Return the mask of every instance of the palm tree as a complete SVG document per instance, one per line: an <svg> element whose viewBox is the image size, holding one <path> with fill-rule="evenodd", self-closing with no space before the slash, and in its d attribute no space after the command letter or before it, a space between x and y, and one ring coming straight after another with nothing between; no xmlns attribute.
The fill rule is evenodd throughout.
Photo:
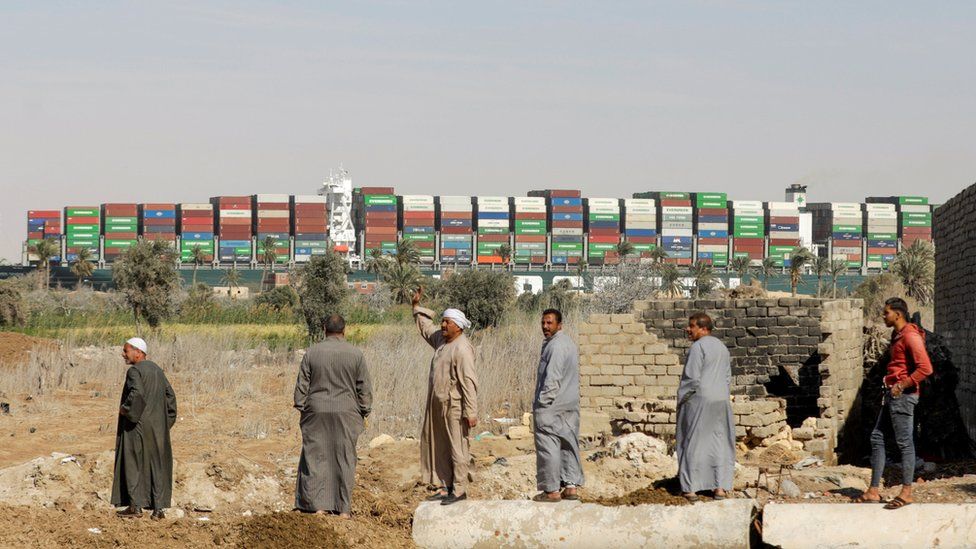
<svg viewBox="0 0 976 549"><path fill-rule="evenodd" d="M668 254L666 250L659 246L656 246L648 252L648 256L654 264L659 264L663 262L668 258Z"/></svg>
<svg viewBox="0 0 976 549"><path fill-rule="evenodd" d="M741 257L733 257L729 262L729 266L733 271L737 273L740 279L740 284L745 285L746 283L746 277L750 272L751 259L745 255Z"/></svg>
<svg viewBox="0 0 976 549"><path fill-rule="evenodd" d="M43 239L33 246L30 251L38 257L39 263L44 272L44 279L41 281L46 289L50 284L50 264L51 258L58 256L60 253L60 247L55 239Z"/></svg>
<svg viewBox="0 0 976 549"><path fill-rule="evenodd" d="M374 248L369 251L369 254L365 264L365 268L367 272L374 273L376 278L376 282L378 283L388 263L388 258L383 254L381 249L377 248Z"/></svg>
<svg viewBox="0 0 976 549"><path fill-rule="evenodd" d="M73 274L78 277L78 287L82 287L83 278L92 276L95 266L91 260L93 256L91 252L88 248L81 248L78 252L76 260L72 264L70 269Z"/></svg>
<svg viewBox="0 0 976 549"><path fill-rule="evenodd" d="M659 269L661 280L660 290L669 297L674 298L682 295L684 288L681 279L681 274L676 265L670 264L662 264Z"/></svg>
<svg viewBox="0 0 976 549"><path fill-rule="evenodd" d="M932 301L934 294L935 264L934 249L930 243L917 239L914 243L897 254L889 269L891 273L898 277L905 289L907 294L922 305L926 305Z"/></svg>
<svg viewBox="0 0 976 549"><path fill-rule="evenodd" d="M226 270L222 278L222 283L229 287L232 299L236 299L237 295L236 289L240 287L241 279L241 273L235 266L230 269Z"/></svg>
<svg viewBox="0 0 976 549"><path fill-rule="evenodd" d="M621 262L625 261L626 257L634 253L635 249L634 245L630 242L626 241L622 241L616 245L616 252Z"/></svg>
<svg viewBox="0 0 976 549"><path fill-rule="evenodd" d="M769 277L776 273L776 267L775 260L771 257L765 257L762 261L759 267L759 272L762 277L762 286L763 290L767 290Z"/></svg>
<svg viewBox="0 0 976 549"><path fill-rule="evenodd" d="M191 258L194 265L192 277L192 285L195 286L197 278L197 270L200 265L204 263L206 259L206 255L200 245L194 245L191 250Z"/></svg>
<svg viewBox="0 0 976 549"><path fill-rule="evenodd" d="M407 239L402 239L397 242L395 258L396 263L402 266L408 264L412 265L419 264L420 260L420 254L413 240Z"/></svg>
<svg viewBox="0 0 976 549"><path fill-rule="evenodd" d="M809 263L816 259L806 247L798 247L790 254L790 263L789 270L792 296L796 297L798 287L801 280L803 268Z"/></svg>
<svg viewBox="0 0 976 549"><path fill-rule="evenodd" d="M510 259L512 255L512 248L508 243L504 243L497 249L496 253L501 259L503 265L508 265Z"/></svg>
<svg viewBox="0 0 976 549"><path fill-rule="evenodd" d="M847 272L848 266L846 261L837 259L831 261L828 273L831 281L832 293L832 297L836 299L837 293L837 282L839 277Z"/></svg>
<svg viewBox="0 0 976 549"><path fill-rule="evenodd" d="M717 279L711 264L702 262L698 262L690 268L690 273L694 280L694 290L696 299L711 292L715 287Z"/></svg>
<svg viewBox="0 0 976 549"><path fill-rule="evenodd" d="M820 257L813 262L813 266L817 279L817 297L821 297L823 293L823 278L829 274L830 270L830 259L826 257Z"/></svg>
<svg viewBox="0 0 976 549"><path fill-rule="evenodd" d="M264 266L262 270L262 281L261 288L263 292L268 269L273 273L275 263L277 260L277 254L275 248L277 247L278 243L276 238L272 236L266 236L262 243L262 248L261 259Z"/></svg>
<svg viewBox="0 0 976 549"><path fill-rule="evenodd" d="M395 300L400 303L410 303L412 296L419 286L422 280L422 276L419 270L415 265L407 263L400 263L394 262L383 272L384 280L389 287L392 295Z"/></svg>

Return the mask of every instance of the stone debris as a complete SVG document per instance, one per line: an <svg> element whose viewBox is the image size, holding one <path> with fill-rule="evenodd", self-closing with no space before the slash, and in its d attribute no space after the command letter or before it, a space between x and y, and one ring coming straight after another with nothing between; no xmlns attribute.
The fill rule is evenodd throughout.
<svg viewBox="0 0 976 549"><path fill-rule="evenodd" d="M368 445L370 450L377 448L385 444L395 442L395 439L391 436L387 434L382 434L369 441Z"/></svg>
<svg viewBox="0 0 976 549"><path fill-rule="evenodd" d="M522 425L517 425L509 428L506 437L511 440L521 440L531 438L533 437L533 433L529 427Z"/></svg>

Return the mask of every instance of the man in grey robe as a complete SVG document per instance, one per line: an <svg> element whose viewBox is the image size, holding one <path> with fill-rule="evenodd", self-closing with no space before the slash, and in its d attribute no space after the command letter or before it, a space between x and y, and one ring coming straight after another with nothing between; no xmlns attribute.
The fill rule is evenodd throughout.
<svg viewBox="0 0 976 549"><path fill-rule="evenodd" d="M303 512L337 513L344 518L351 517L351 505L357 459L356 448L357 441L365 426L365 418L370 414L372 402L371 382L362 351L346 341L344 336L345 322L340 315L331 315L325 322L326 335L323 341L309 348L301 363L294 393L294 406L301 412L302 451L299 464L294 508Z"/></svg>
<svg viewBox="0 0 976 549"><path fill-rule="evenodd" d="M534 501L545 502L557 502L563 499L572 500L580 499L577 490L584 482L579 448L580 410L579 353L576 345L570 337L562 331L562 313L554 308L543 311L541 323L544 338L537 375L537 382L533 404L534 434L537 462L537 486L541 493L534 497Z"/></svg>
<svg viewBox="0 0 976 549"><path fill-rule="evenodd" d="M111 502L115 507L126 506L118 515L127 518L141 518L144 509L152 509L151 519L158 520L165 518L163 510L171 506L173 471L172 449L169 432L178 417L175 394L162 369L153 362L146 359L147 343L139 338L131 338L123 345L123 357L130 366L127 371L121 398L115 450L115 462Z"/></svg>
<svg viewBox="0 0 976 549"><path fill-rule="evenodd" d="M732 488L735 462L735 430L730 398L731 365L729 351L720 340L711 335L713 320L705 312L691 315L686 332L693 343L689 350L677 393L677 449L680 485L685 497L694 502L699 491L712 490L715 499L724 499Z"/></svg>

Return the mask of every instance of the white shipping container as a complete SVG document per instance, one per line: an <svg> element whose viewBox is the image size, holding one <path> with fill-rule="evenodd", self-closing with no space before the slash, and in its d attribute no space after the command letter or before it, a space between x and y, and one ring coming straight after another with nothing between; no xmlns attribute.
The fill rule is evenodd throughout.
<svg viewBox="0 0 976 549"><path fill-rule="evenodd" d="M865 205L867 212L895 212L897 207L893 204L889 204L867 203Z"/></svg>
<svg viewBox="0 0 976 549"><path fill-rule="evenodd" d="M693 237L692 229L662 229L661 236L682 237Z"/></svg>
<svg viewBox="0 0 976 549"><path fill-rule="evenodd" d="M509 220L484 219L480 219L476 222L479 227L494 228L509 228Z"/></svg>
<svg viewBox="0 0 976 549"><path fill-rule="evenodd" d="M679 207L675 207L661 207L661 215L691 215L693 211L691 207L687 207L683 206Z"/></svg>
<svg viewBox="0 0 976 549"><path fill-rule="evenodd" d="M545 198L541 197L515 197L514 202L516 206L521 205L532 205L546 207L546 202Z"/></svg>
<svg viewBox="0 0 976 549"><path fill-rule="evenodd" d="M742 208L733 210L733 217L761 217L765 215L765 210L762 209Z"/></svg>
<svg viewBox="0 0 976 549"><path fill-rule="evenodd" d="M551 232L553 236L582 236L583 232L582 228L552 228Z"/></svg>
<svg viewBox="0 0 976 549"><path fill-rule="evenodd" d="M619 199L611 198L589 198L587 200L589 207L598 206L610 206L615 208L619 208Z"/></svg>
<svg viewBox="0 0 976 549"><path fill-rule="evenodd" d="M774 210L773 209L769 210L769 216L780 217L788 217L799 218L799 211L795 209L791 210L776 209Z"/></svg>
<svg viewBox="0 0 976 549"><path fill-rule="evenodd" d="M929 205L901 205L899 209L901 212L910 213L930 213L931 209Z"/></svg>
<svg viewBox="0 0 976 549"><path fill-rule="evenodd" d="M203 211L213 211L213 205L208 203L185 203L180 205L181 210Z"/></svg>
<svg viewBox="0 0 976 549"><path fill-rule="evenodd" d="M743 201L733 200L732 203L733 209L761 210L764 208L762 201Z"/></svg>
<svg viewBox="0 0 976 549"><path fill-rule="evenodd" d="M290 217L290 212L287 210L260 210L260 208L257 212L257 217L260 218L286 218L286 219Z"/></svg>
<svg viewBox="0 0 976 549"><path fill-rule="evenodd" d="M220 210L219 213L220 217L227 218L250 218L252 214L251 215L251 210Z"/></svg>
<svg viewBox="0 0 976 549"><path fill-rule="evenodd" d="M869 222L873 220L897 220L897 212L893 211L868 211L867 216Z"/></svg>
<svg viewBox="0 0 976 549"><path fill-rule="evenodd" d="M408 204L404 203L403 210L407 212L435 212L435 207L433 203L427 204L414 203Z"/></svg>
<svg viewBox="0 0 976 549"><path fill-rule="evenodd" d="M862 211L861 204L857 203L845 203L836 202L830 203L831 207L831 210L836 212L838 211L851 210Z"/></svg>
<svg viewBox="0 0 976 549"><path fill-rule="evenodd" d="M327 197L323 196L313 195L294 195L294 202L297 204L327 204Z"/></svg>
<svg viewBox="0 0 976 549"><path fill-rule="evenodd" d="M633 198L629 199L625 199L624 202L625 208L629 209L634 208L652 208L652 209L656 207L656 201L653 199L638 199Z"/></svg>
<svg viewBox="0 0 976 549"><path fill-rule="evenodd" d="M258 194L253 196L255 196L255 200L259 203L289 203L290 199L289 195L285 194Z"/></svg>
<svg viewBox="0 0 976 549"><path fill-rule="evenodd" d="M516 213L546 213L546 209L545 205L540 206L534 205L520 205L516 204L515 209Z"/></svg>
<svg viewBox="0 0 976 549"><path fill-rule="evenodd" d="M796 231L769 231L769 239L799 239L799 230Z"/></svg>
<svg viewBox="0 0 976 549"><path fill-rule="evenodd" d="M478 210L483 212L498 213L508 213L509 211L508 205L488 204L479 204Z"/></svg>
<svg viewBox="0 0 976 549"><path fill-rule="evenodd" d="M766 210L787 210L798 211L798 204L791 202L764 202Z"/></svg>
<svg viewBox="0 0 976 549"><path fill-rule="evenodd" d="M629 211L625 214L626 220L626 224L629 225L633 222L647 222L656 223L657 216L652 213L633 213Z"/></svg>
<svg viewBox="0 0 976 549"><path fill-rule="evenodd" d="M699 231L708 231L712 230L717 231L728 231L728 223L698 223Z"/></svg>

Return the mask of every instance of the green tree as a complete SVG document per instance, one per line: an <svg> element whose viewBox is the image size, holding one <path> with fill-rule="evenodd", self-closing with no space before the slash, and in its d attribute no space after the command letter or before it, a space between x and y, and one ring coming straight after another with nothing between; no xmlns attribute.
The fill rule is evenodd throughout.
<svg viewBox="0 0 976 549"><path fill-rule="evenodd" d="M704 262L698 262L690 268L690 273L694 281L694 295L696 299L709 294L716 286L718 280L716 276L712 265Z"/></svg>
<svg viewBox="0 0 976 549"><path fill-rule="evenodd" d="M127 303L132 310L137 329L140 329L140 320L144 320L152 329L158 328L162 321L173 312L176 293L180 285L180 278L175 266L176 259L175 250L164 241L141 241L131 247L114 262L112 268L113 280L117 290L124 295Z"/></svg>
<svg viewBox="0 0 976 549"><path fill-rule="evenodd" d="M512 256L512 248L508 243L504 243L498 248L496 253L501 259L503 265L508 265L509 262Z"/></svg>
<svg viewBox="0 0 976 549"><path fill-rule="evenodd" d="M228 287L231 298L236 300L237 296L237 290L241 285L242 277L241 272L237 269L236 264L229 269L225 270L221 279L222 283Z"/></svg>
<svg viewBox="0 0 976 549"><path fill-rule="evenodd" d="M747 284L746 276L750 274L751 259L748 257L733 257L729 262L729 266L733 271L737 273L740 279L740 284L744 285Z"/></svg>
<svg viewBox="0 0 976 549"><path fill-rule="evenodd" d="M656 264L661 264L669 257L667 251L660 246L656 246L648 252L648 257Z"/></svg>
<svg viewBox="0 0 976 549"><path fill-rule="evenodd" d="M790 254L790 263L789 270L792 296L796 297L799 284L802 278L803 268L808 264L816 259L806 247L798 247Z"/></svg>
<svg viewBox="0 0 976 549"><path fill-rule="evenodd" d="M321 337L324 329L323 324L328 315L339 313L349 291L346 280L347 266L342 256L330 249L326 254L314 256L311 261L295 270L295 282L299 297L302 313L305 319L310 340L315 341Z"/></svg>
<svg viewBox="0 0 976 549"><path fill-rule="evenodd" d="M378 283L389 262L388 256L384 255L381 249L377 248L372 248L369 253L365 263L365 269L366 271L375 275L375 281Z"/></svg>
<svg viewBox="0 0 976 549"><path fill-rule="evenodd" d="M187 297L181 305L181 315L190 312L202 312L214 305L214 289L207 285L202 283L195 283L189 288Z"/></svg>
<svg viewBox="0 0 976 549"><path fill-rule="evenodd" d="M206 261L206 255L203 249L200 245L194 245L191 250L191 259L193 263L192 285L195 286L197 279L197 268Z"/></svg>
<svg viewBox="0 0 976 549"><path fill-rule="evenodd" d="M395 262L400 265L415 265L420 263L420 253L414 241L409 239L401 239L396 246Z"/></svg>
<svg viewBox="0 0 976 549"><path fill-rule="evenodd" d="M661 279L660 290L663 294L671 298L676 298L682 295L685 289L682 280L682 274L679 270L676 265L664 263L657 268Z"/></svg>
<svg viewBox="0 0 976 549"><path fill-rule="evenodd" d="M825 277L829 275L830 271L831 263L830 259L826 257L817 257L813 263L814 272L817 278L817 297L822 297L824 290L823 281Z"/></svg>
<svg viewBox="0 0 976 549"><path fill-rule="evenodd" d="M394 262L384 272L384 281L389 288L392 296L395 301L399 303L410 303L414 293L419 286L423 277L419 270L415 265L406 263L398 263Z"/></svg>
<svg viewBox="0 0 976 549"><path fill-rule="evenodd" d="M514 279L508 272L480 270L472 270L454 274L444 282L445 301L449 306L461 309L476 328L481 328L497 325L515 301Z"/></svg>
<svg viewBox="0 0 976 549"><path fill-rule="evenodd" d="M43 239L30 248L31 253L38 257L38 263L43 271L43 276L42 283L44 288L50 287L50 263L52 258L60 255L60 247L57 241L53 239Z"/></svg>
<svg viewBox="0 0 976 549"><path fill-rule="evenodd" d="M296 310L300 303L300 297L294 288L287 285L276 287L268 291L261 293L255 300L256 305L267 307L276 311L280 311L288 309Z"/></svg>
<svg viewBox="0 0 976 549"><path fill-rule="evenodd" d="M71 272L78 277L78 288L82 287L84 277L91 277L94 271L95 266L91 260L93 256L88 248L81 248L78 252L77 257L70 267Z"/></svg>
<svg viewBox="0 0 976 549"><path fill-rule="evenodd" d="M832 298L837 298L837 284L839 277L845 274L848 270L847 261L838 259L831 261L829 271L828 273L831 281L831 286L832 290L831 294Z"/></svg>
<svg viewBox="0 0 976 549"><path fill-rule="evenodd" d="M278 242L276 238L272 236L266 236L262 242L262 246L261 259L264 266L262 270L262 283L261 287L263 292L268 271L274 273L275 264L278 259L276 249Z"/></svg>
<svg viewBox="0 0 976 549"><path fill-rule="evenodd" d="M935 271L935 259L933 246L925 241L917 240L911 245L904 248L898 253L888 270L897 277L905 288L908 295L914 299L921 305L926 305L932 302L934 295Z"/></svg>
<svg viewBox="0 0 976 549"><path fill-rule="evenodd" d="M616 252L622 262L627 256L632 255L635 251L634 245L630 242L626 241L622 241L617 244L616 248Z"/></svg>
<svg viewBox="0 0 976 549"><path fill-rule="evenodd" d="M777 271L775 260L770 257L766 257L761 262L758 269L762 279L762 286L763 290L768 290L768 281L769 277L775 275Z"/></svg>
<svg viewBox="0 0 976 549"><path fill-rule="evenodd" d="M0 280L0 327L7 328L22 325L26 322L28 313L28 306L25 298L24 291L27 285L25 277L13 277Z"/></svg>

